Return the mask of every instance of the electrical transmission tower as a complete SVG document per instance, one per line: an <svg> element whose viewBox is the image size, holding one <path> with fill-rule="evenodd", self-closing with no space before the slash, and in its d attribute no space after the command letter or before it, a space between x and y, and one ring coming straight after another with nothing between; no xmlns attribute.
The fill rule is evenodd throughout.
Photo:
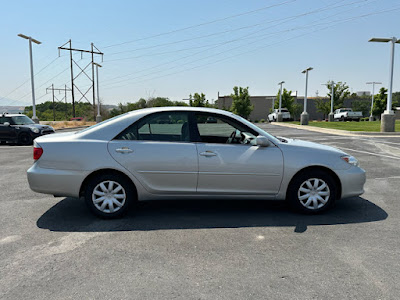
<svg viewBox="0 0 400 300"><path fill-rule="evenodd" d="M53 121L55 121L55 99L60 102L62 102L64 99L65 101L65 106L66 104L65 112L67 122L68 120L67 101L67 91L73 91L65 85L65 86L63 89L59 88L54 88L54 84L53 83L50 87L46 88L46 94L50 89L52 92L53 110ZM64 97L60 100L55 96L54 91L59 91L59 93L62 91L64 91Z"/></svg>
<svg viewBox="0 0 400 300"><path fill-rule="evenodd" d="M94 113L94 119L96 119L95 102L94 74L94 55L101 55L102 60L103 62L103 57L104 53L103 53L96 47L91 42L91 50L87 50L77 49L72 48L72 43L70 39L68 42L59 47L58 46L59 52L60 57L60 50L68 50L70 53L71 82L72 103L73 117L75 117L75 96L74 92L75 88L78 90L81 96L78 102L84 98L90 103L91 103L87 97L87 93L92 90L93 109ZM83 53L91 53L91 61L86 66L82 68L73 58L72 53L73 51L80 52L82 57ZM79 88L74 82L78 77L83 74L91 81L91 86L83 93ZM80 69L79 73L74 77L73 73L74 65ZM91 65L92 67L92 76L90 77L87 73L87 68ZM68 43L70 47L65 47ZM93 50L96 49L97 51Z"/></svg>

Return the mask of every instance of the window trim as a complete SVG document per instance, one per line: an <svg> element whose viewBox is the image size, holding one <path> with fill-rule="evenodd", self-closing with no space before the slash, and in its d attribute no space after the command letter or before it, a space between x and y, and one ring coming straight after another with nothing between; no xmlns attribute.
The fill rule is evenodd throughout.
<svg viewBox="0 0 400 300"><path fill-rule="evenodd" d="M193 143L192 138L191 121L191 111L188 111L174 110L172 111L166 111L156 112L143 116L128 126L116 135L112 140L113 141L118 141L133 142L137 141L142 142L151 142L172 143ZM137 124L145 119L155 115L161 114L165 114L168 113L178 113L185 114L187 115L189 130L189 141L172 141L152 140L138 140L140 139L130 140L118 139L117 137L119 136L129 128L134 125Z"/></svg>

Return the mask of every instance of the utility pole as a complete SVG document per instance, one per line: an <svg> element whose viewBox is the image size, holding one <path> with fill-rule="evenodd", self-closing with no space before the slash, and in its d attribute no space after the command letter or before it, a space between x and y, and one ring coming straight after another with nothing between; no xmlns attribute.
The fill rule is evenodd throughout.
<svg viewBox="0 0 400 300"><path fill-rule="evenodd" d="M389 81L389 85L387 101L387 108L381 116L381 132L395 132L395 115L392 109L392 93L393 79L394 59L395 43L400 43L400 39L395 38L397 37L393 37L391 38L373 38L368 41L371 42L391 42L390 68Z"/></svg>
<svg viewBox="0 0 400 300"><path fill-rule="evenodd" d="M368 82L365 84L372 84L372 96L371 105L369 121L373 121L374 120L373 113L372 115L374 100L375 88L375 84L383 84L380 82Z"/></svg>
<svg viewBox="0 0 400 300"><path fill-rule="evenodd" d="M33 63L32 48L32 42L36 43L37 44L41 44L41 42L37 40L22 34L18 34L19 37L29 40L29 44L30 62L31 79L32 95L32 102L33 114L32 119L35 123L39 123L39 120L36 114L35 94L34 81Z"/></svg>
<svg viewBox="0 0 400 300"><path fill-rule="evenodd" d="M98 123L102 121L102 118L100 112L100 105L99 88L99 81L98 68L103 66L99 65L101 64L94 63L92 64L96 65L96 70L97 88L97 101L98 99L97 106L97 110L96 123Z"/></svg>
<svg viewBox="0 0 400 300"><path fill-rule="evenodd" d="M308 79L308 72L314 69L311 67L308 68L302 71L303 75L305 72L306 76L305 94L304 99L304 108L300 118L300 124L303 125L308 125L309 121L309 115L307 112L307 97Z"/></svg>
<svg viewBox="0 0 400 300"><path fill-rule="evenodd" d="M281 82L277 84L280 85L280 91L279 104L279 108L277 116L277 122L282 122L283 120L283 116L281 112L282 98L282 91L283 87L282 89L284 83L286 82L282 81Z"/></svg>
<svg viewBox="0 0 400 300"><path fill-rule="evenodd" d="M55 97L54 91L64 91L64 95L66 106L66 120L68 119L67 114L67 91L72 91L72 90L67 88L65 84L65 86L63 89L59 88L54 88L54 84L53 83L50 87L46 88L46 93L50 90L52 91L53 105L53 121L55 121L55 99L57 99L57 101L60 101L56 96ZM63 99L61 99L62 102Z"/></svg>
<svg viewBox="0 0 400 300"><path fill-rule="evenodd" d="M86 96L88 92L92 89L94 117L96 120L95 103L94 68L93 64L94 62L94 54L101 55L103 62L103 57L104 53L103 53L96 47L91 42L91 50L76 49L72 48L72 43L70 39L68 42L59 47L58 46L59 52L60 57L60 50L66 50L70 51L71 71L71 83L72 95L73 117L75 117L75 101L74 90L77 89L81 96L78 102L84 98L90 103L91 103ZM82 53L91 53L91 62L84 67L83 68L74 60L72 55L72 51L80 52L82 57ZM75 79L77 79L83 73L91 82L91 86L83 93L75 83ZM81 71L74 77L73 72L73 67L74 63ZM86 69L90 66L88 65L92 65L92 75L91 77L86 73ZM69 44L69 48L64 46ZM97 51L93 50L96 49Z"/></svg>

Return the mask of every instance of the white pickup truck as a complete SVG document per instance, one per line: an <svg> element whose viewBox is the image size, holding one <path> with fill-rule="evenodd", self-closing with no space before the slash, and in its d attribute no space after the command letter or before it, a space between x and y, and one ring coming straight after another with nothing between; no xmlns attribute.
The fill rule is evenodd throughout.
<svg viewBox="0 0 400 300"><path fill-rule="evenodd" d="M361 121L359 120L363 117L362 112L355 112L350 108L339 108L341 109L336 109L334 112L334 120L343 121Z"/></svg>
<svg viewBox="0 0 400 300"><path fill-rule="evenodd" d="M281 108L282 118L283 116L283 121L289 121L291 120L291 116L289 111L285 108ZM280 109L274 109L273 112L268 115L268 121L271 122L276 121L278 117L277 118L279 110Z"/></svg>

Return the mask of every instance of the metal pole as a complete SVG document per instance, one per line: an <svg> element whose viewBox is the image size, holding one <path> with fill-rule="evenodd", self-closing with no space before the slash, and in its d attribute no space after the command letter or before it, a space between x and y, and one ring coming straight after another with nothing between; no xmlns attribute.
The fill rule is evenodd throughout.
<svg viewBox="0 0 400 300"><path fill-rule="evenodd" d="M335 84L332 80L331 85L331 112L333 115L334 100L334 86Z"/></svg>
<svg viewBox="0 0 400 300"><path fill-rule="evenodd" d="M308 71L309 71L307 68L306 73L306 82L305 91L304 106L304 112L307 112L307 95L308 79Z"/></svg>
<svg viewBox="0 0 400 300"><path fill-rule="evenodd" d="M391 114L393 113L392 108L392 91L393 79L394 59L395 44L397 41L397 40L394 36L391 41L391 56L390 58L391 62L390 66L391 65L389 81L389 87L387 101L387 107L385 112L383 113L387 114Z"/></svg>
<svg viewBox="0 0 400 300"><path fill-rule="evenodd" d="M70 59L71 77L71 84L72 102L72 113L74 119L75 117L75 105L74 88L74 84L73 69L73 65L72 48L72 42L73 41L69 40L70 48Z"/></svg>
<svg viewBox="0 0 400 300"><path fill-rule="evenodd" d="M95 93L94 76L94 62L93 43L91 43L91 48L92 64L92 86L93 102L93 108L94 120L96 120L95 103Z"/></svg>
<svg viewBox="0 0 400 300"><path fill-rule="evenodd" d="M36 123L40 122L39 121L36 115L36 111L35 96L34 79L33 64L32 45L32 39L33 38L29 37L29 44L30 60L31 78L32 96L32 101L33 113L32 120Z"/></svg>
<svg viewBox="0 0 400 300"><path fill-rule="evenodd" d="M279 108L278 112L281 113L282 96L282 90L283 84L281 81L280 86L280 93L279 104Z"/></svg>
<svg viewBox="0 0 400 300"><path fill-rule="evenodd" d="M53 121L55 121L55 109L54 94L54 84L52 84L52 93L53 107Z"/></svg>
<svg viewBox="0 0 400 300"><path fill-rule="evenodd" d="M373 111L374 97L374 92L375 82L373 82L372 85L373 85L372 90L372 99L371 104L370 119L374 118L373 117L372 112Z"/></svg>
<svg viewBox="0 0 400 300"><path fill-rule="evenodd" d="M65 91L65 97L64 95L65 101L65 111L66 121L68 121L68 114L67 99L67 88L65 84L64 93Z"/></svg>
<svg viewBox="0 0 400 300"><path fill-rule="evenodd" d="M98 109L98 114L96 118L97 123L98 122L101 122L100 105L99 87L99 79L98 70L99 66L97 64L96 68L96 72L97 86L97 91L98 107L97 111Z"/></svg>

